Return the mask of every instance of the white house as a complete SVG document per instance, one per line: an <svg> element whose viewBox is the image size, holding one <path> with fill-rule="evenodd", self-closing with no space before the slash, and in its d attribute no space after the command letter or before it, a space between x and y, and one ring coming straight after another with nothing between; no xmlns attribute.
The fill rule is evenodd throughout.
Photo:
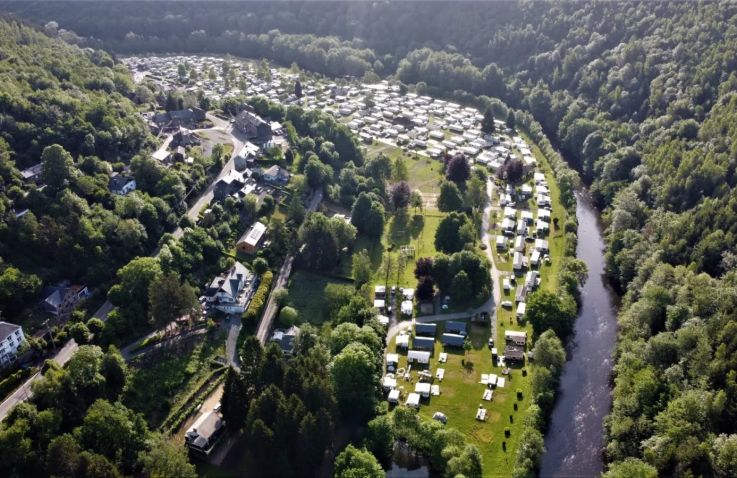
<svg viewBox="0 0 737 478"><path fill-rule="evenodd" d="M208 304L216 309L228 314L239 314L244 312L247 304L253 294L255 282L254 276L244 265L239 262L235 262L233 266L226 272L219 276L215 277L205 292L205 297Z"/></svg>
<svg viewBox="0 0 737 478"><path fill-rule="evenodd" d="M536 239L534 248L542 253L547 253L548 251L548 241L544 239Z"/></svg>
<svg viewBox="0 0 737 478"><path fill-rule="evenodd" d="M431 388L431 384L427 382L418 382L415 386L415 393L419 394L422 397L427 398L430 396Z"/></svg>
<svg viewBox="0 0 737 478"><path fill-rule="evenodd" d="M513 268L514 270L518 270L522 268L524 264L523 261L523 255L519 252L515 252L513 258Z"/></svg>
<svg viewBox="0 0 737 478"><path fill-rule="evenodd" d="M109 188L112 193L120 195L126 195L136 189L136 182L134 178L120 174L116 174L110 178L109 183Z"/></svg>
<svg viewBox="0 0 737 478"><path fill-rule="evenodd" d="M518 345L523 346L526 344L527 332L523 331L519 331L507 330L505 333L505 341L512 342Z"/></svg>
<svg viewBox="0 0 737 478"><path fill-rule="evenodd" d="M16 359L18 349L25 339L23 331L21 326L2 321L0 321L0 368L7 366Z"/></svg>

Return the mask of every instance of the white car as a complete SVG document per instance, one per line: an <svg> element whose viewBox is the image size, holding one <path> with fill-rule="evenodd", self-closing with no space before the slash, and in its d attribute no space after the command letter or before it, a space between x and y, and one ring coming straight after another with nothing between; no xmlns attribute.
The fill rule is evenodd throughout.
<svg viewBox="0 0 737 478"><path fill-rule="evenodd" d="M501 306L505 308L511 309L513 307L513 303L511 301L507 300L501 302Z"/></svg>

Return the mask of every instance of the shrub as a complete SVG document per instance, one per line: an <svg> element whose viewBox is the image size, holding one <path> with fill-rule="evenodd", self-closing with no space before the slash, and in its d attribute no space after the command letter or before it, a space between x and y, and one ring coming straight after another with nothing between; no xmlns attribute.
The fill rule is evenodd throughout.
<svg viewBox="0 0 737 478"><path fill-rule="evenodd" d="M261 281L258 288L251 301L247 309L242 316L242 320L244 324L248 322L255 321L261 313L266 303L273 278L273 273L270 271L265 271L261 277Z"/></svg>
<svg viewBox="0 0 737 478"><path fill-rule="evenodd" d="M287 306L283 307L279 314L279 321L286 326L291 326L297 323L298 314L297 310L292 307Z"/></svg>
<svg viewBox="0 0 737 478"><path fill-rule="evenodd" d="M504 433L505 437L509 438L511 434L511 431L509 427L505 427L504 429Z"/></svg>
<svg viewBox="0 0 737 478"><path fill-rule="evenodd" d="M517 389L516 391L516 395L518 400L522 400L523 398L523 393L521 389Z"/></svg>

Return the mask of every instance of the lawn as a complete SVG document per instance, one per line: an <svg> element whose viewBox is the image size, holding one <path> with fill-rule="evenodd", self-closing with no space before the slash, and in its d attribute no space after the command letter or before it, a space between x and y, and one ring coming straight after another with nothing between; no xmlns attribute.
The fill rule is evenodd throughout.
<svg viewBox="0 0 737 478"><path fill-rule="evenodd" d="M459 430L481 451L486 475L496 474L494 470L507 470L513 462L519 438L520 426L524 418L524 412L530 403L531 375L523 376L522 366L512 366L504 387L495 389L492 401L482 401L485 385L478 383L482 373L494 373L501 377L501 368L492 363L490 350L488 346L489 327L479 325L471 325L469 337L473 348L468 351L450 348L444 350L439 340L435 340L435 348L429 369L434 376L438 367L445 369L444 380L433 382L440 386L441 394L421 401L420 415L428 419L438 410L448 417L447 426ZM413 374L413 382L398 381L398 385L403 388L403 400L414 388L417 374ZM481 403L487 410L487 422L480 422L475 419L476 410ZM438 363L439 353L448 351L448 361L443 364ZM400 367L406 367L406 353L400 353ZM437 338L442 334L443 322L438 322ZM394 340L388 347L391 353L396 350ZM505 427L510 427L511 433L509 437L505 437ZM516 392L519 388L522 392L522 399L518 400ZM411 369L418 370L416 363Z"/></svg>
<svg viewBox="0 0 737 478"><path fill-rule="evenodd" d="M154 429L160 425L171 411L182 405L181 400L201 385L211 370L210 363L215 357L224 355L224 331L219 330L200 336L169 350L153 353L149 356L134 361L130 366L130 375L122 400L124 404L137 412L143 413L150 427Z"/></svg>
<svg viewBox="0 0 737 478"><path fill-rule="evenodd" d="M299 318L314 325L320 325L329 320L327 302L325 295L325 288L330 284L339 284L351 287L354 285L349 281L345 281L308 271L298 270L292 276L289 281L288 288L288 304L298 310Z"/></svg>
<svg viewBox="0 0 737 478"><path fill-rule="evenodd" d="M393 161L400 157L404 157L408 172L408 182L412 190L419 190L423 193L437 193L442 175L442 162L423 156L414 153L410 154L404 152L401 148L376 141L367 148L371 157L383 153Z"/></svg>

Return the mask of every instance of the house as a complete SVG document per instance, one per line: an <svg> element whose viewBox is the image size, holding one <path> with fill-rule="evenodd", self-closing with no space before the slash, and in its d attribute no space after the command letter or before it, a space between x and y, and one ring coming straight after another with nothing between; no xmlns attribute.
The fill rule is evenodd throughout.
<svg viewBox="0 0 737 478"><path fill-rule="evenodd" d="M409 335L405 333L399 333L401 334L397 335L395 340L397 349L407 349L409 345Z"/></svg>
<svg viewBox="0 0 737 478"><path fill-rule="evenodd" d="M195 146L201 143L198 137L191 130L184 128L180 128L173 136L169 147L182 147Z"/></svg>
<svg viewBox="0 0 737 478"><path fill-rule="evenodd" d="M236 249L241 252L248 254L255 254L266 232L266 225L260 222L255 222L241 237L237 242Z"/></svg>
<svg viewBox="0 0 737 478"><path fill-rule="evenodd" d="M524 285L531 290L533 290L537 287L538 283L538 279L539 273L536 271L528 271L525 276L525 280Z"/></svg>
<svg viewBox="0 0 737 478"><path fill-rule="evenodd" d="M514 344L520 346L524 347L526 345L527 333L528 332L522 331L505 330L505 340Z"/></svg>
<svg viewBox="0 0 737 478"><path fill-rule="evenodd" d="M248 138L255 139L259 141L266 141L270 139L272 135L271 125L265 121L256 114L246 110L244 110L237 115L234 121L236 128L245 134Z"/></svg>
<svg viewBox="0 0 737 478"><path fill-rule="evenodd" d="M234 157L234 166L237 171L244 171L249 165L251 163L257 159L261 152L260 148L256 145L250 142L246 142L240 150Z"/></svg>
<svg viewBox="0 0 737 478"><path fill-rule="evenodd" d="M42 163L39 163L32 166L21 171L21 176L23 181L27 183L36 183L40 178L42 170Z"/></svg>
<svg viewBox="0 0 737 478"><path fill-rule="evenodd" d="M288 329L275 329L273 333L270 341L278 344L285 355L292 355L293 353L300 330L297 326L293 326Z"/></svg>
<svg viewBox="0 0 737 478"><path fill-rule="evenodd" d="M465 342L465 337L464 335L449 333L444 333L441 337L442 344L446 347L463 347Z"/></svg>
<svg viewBox="0 0 737 478"><path fill-rule="evenodd" d="M496 247L497 251L505 251L507 247L507 240L503 235L500 235L496 236Z"/></svg>
<svg viewBox="0 0 737 478"><path fill-rule="evenodd" d="M409 393L406 401L406 405L411 408L419 408L420 402L420 395L416 393Z"/></svg>
<svg viewBox="0 0 737 478"><path fill-rule="evenodd" d="M428 350L432 351L434 348L434 338L430 337L418 337L420 336L414 338L413 343L413 348L417 350Z"/></svg>
<svg viewBox="0 0 737 478"><path fill-rule="evenodd" d="M171 153L165 149L159 149L152 154L152 158L164 164L170 164L173 160Z"/></svg>
<svg viewBox="0 0 737 478"><path fill-rule="evenodd" d="M215 200L223 200L227 197L239 191L244 187L246 182L242 174L234 170L231 170L228 175L218 180L215 184L213 193Z"/></svg>
<svg viewBox="0 0 737 478"><path fill-rule="evenodd" d="M418 336L425 336L434 337L436 333L437 324L433 323L415 323L415 334Z"/></svg>
<svg viewBox="0 0 737 478"><path fill-rule="evenodd" d="M410 350L409 349L407 357L408 363L417 362L421 364L428 364L431 357L431 352L428 351Z"/></svg>
<svg viewBox="0 0 737 478"><path fill-rule="evenodd" d="M514 251L522 253L525 249L525 239L524 235L518 235L515 237L514 246Z"/></svg>
<svg viewBox="0 0 737 478"><path fill-rule="evenodd" d="M509 218L504 218L500 226L505 235L513 235L515 230L515 222L513 219Z"/></svg>
<svg viewBox="0 0 737 478"><path fill-rule="evenodd" d="M396 389L390 391L388 395L387 400L389 403L395 404L399 403L400 394L400 390Z"/></svg>
<svg viewBox="0 0 737 478"><path fill-rule="evenodd" d="M392 390L396 388L397 384L397 380L392 374L385 376L382 381L382 387L385 392L391 391Z"/></svg>
<svg viewBox="0 0 737 478"><path fill-rule="evenodd" d="M13 362L16 358L18 349L25 339L25 337L21 326L3 321L0 321L0 368L4 368Z"/></svg>
<svg viewBox="0 0 737 478"><path fill-rule="evenodd" d="M110 178L109 183L109 187L110 191L114 194L122 195L126 195L132 191L136 190L136 182L133 177L127 176L120 174L115 174Z"/></svg>
<svg viewBox="0 0 737 478"><path fill-rule="evenodd" d="M540 261L540 255L541 257L540 251L534 249L530 257L530 264L536 267L539 265Z"/></svg>
<svg viewBox="0 0 737 478"><path fill-rule="evenodd" d="M445 333L458 334L465 336L467 335L467 326L466 322L456 321L447 321L445 325Z"/></svg>
<svg viewBox="0 0 737 478"><path fill-rule="evenodd" d="M264 181L270 184L275 185L283 185L287 184L291 176L289 172L283 168L277 165L273 165L262 172L262 177Z"/></svg>
<svg viewBox="0 0 737 478"><path fill-rule="evenodd" d="M506 345L504 355L506 361L513 362L520 362L524 361L524 349L520 347L513 345Z"/></svg>
<svg viewBox="0 0 737 478"><path fill-rule="evenodd" d="M42 297L41 306L43 310L57 317L66 317L76 306L81 301L92 294L85 285L70 285L66 282L59 285L46 287L42 291Z"/></svg>
<svg viewBox="0 0 737 478"><path fill-rule="evenodd" d="M185 442L190 450L207 455L212 451L225 429L225 422L213 409L198 418L192 426L187 431L185 435Z"/></svg>
<svg viewBox="0 0 737 478"><path fill-rule="evenodd" d="M410 300L405 300L401 302L400 306L400 310L401 314L408 316L412 316L414 310L414 306L412 301Z"/></svg>
<svg viewBox="0 0 737 478"><path fill-rule="evenodd" d="M246 305L252 296L255 283L254 276L244 265L239 262L235 262L228 271L219 276L215 277L211 283L207 288L204 295L209 306L228 314L239 314L245 311Z"/></svg>
<svg viewBox="0 0 737 478"><path fill-rule="evenodd" d="M375 288L374 295L376 299L384 299L386 296L386 287L382 285L376 285Z"/></svg>

